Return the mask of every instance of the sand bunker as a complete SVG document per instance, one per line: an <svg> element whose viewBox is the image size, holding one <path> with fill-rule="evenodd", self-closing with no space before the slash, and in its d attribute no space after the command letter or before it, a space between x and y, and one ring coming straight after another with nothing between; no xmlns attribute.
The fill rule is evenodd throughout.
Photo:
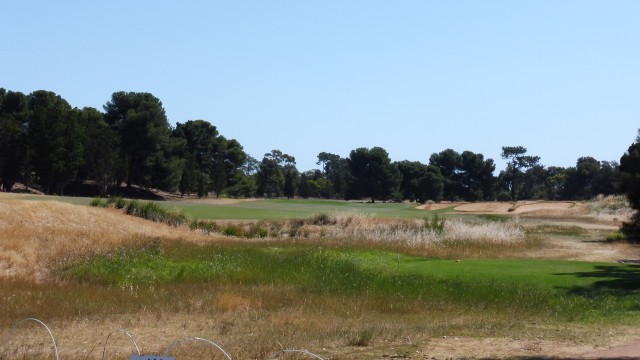
<svg viewBox="0 0 640 360"><path fill-rule="evenodd" d="M421 210L439 210L449 208L457 212L474 213L511 214L521 214L537 212L547 212L560 213L572 210L576 207L576 203L572 202L523 201L518 203L504 202L490 202L468 203L447 203L429 204L416 207Z"/></svg>
<svg viewBox="0 0 640 360"><path fill-rule="evenodd" d="M574 207L576 203L570 202L543 202L539 203L528 203L520 205L512 212L518 214L533 212L544 211L563 211L568 210Z"/></svg>

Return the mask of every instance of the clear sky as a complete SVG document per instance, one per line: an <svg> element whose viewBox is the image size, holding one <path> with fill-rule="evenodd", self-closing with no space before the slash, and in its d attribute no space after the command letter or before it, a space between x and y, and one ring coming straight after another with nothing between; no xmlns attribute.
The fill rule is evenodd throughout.
<svg viewBox="0 0 640 360"><path fill-rule="evenodd" d="M634 140L640 125L640 1L536 0L304 1L172 1L128 0L92 1L50 0L3 1L0 10L0 88L28 93L41 89L57 92L73 106L102 108L114 91L149 91L162 101L171 123L202 119L212 122L225 137L237 139L249 154L260 160L264 153L276 148L295 157L300 171L315 168L318 153L325 151L345 157L356 147L384 146L394 161L407 160L426 162L431 154L448 148L478 152L496 160L498 172L504 167L500 154L502 145L524 146L545 165L573 166L579 156L592 156L599 160L617 160Z"/></svg>

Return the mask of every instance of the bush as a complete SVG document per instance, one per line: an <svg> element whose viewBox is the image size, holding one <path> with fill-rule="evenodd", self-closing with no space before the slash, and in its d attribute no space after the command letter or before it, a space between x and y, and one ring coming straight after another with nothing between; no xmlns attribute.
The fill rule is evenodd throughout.
<svg viewBox="0 0 640 360"><path fill-rule="evenodd" d="M321 225L319 226L326 225L332 225L336 223L335 219L332 219L328 214L324 213L321 213L314 216L311 221L313 225Z"/></svg>
<svg viewBox="0 0 640 360"><path fill-rule="evenodd" d="M512 200L511 196L508 192L502 191L504 192L500 192L497 197L497 200L501 202L507 202Z"/></svg>
<svg viewBox="0 0 640 360"><path fill-rule="evenodd" d="M101 207L105 208L108 207L108 203L101 198L102 197L96 196L98 197L94 197L90 203L90 206L95 207Z"/></svg>
<svg viewBox="0 0 640 360"><path fill-rule="evenodd" d="M437 234L442 234L444 230L445 224L445 220L444 218L440 218L437 213L431 218L432 219L426 218L424 220L424 228L433 232Z"/></svg>
<svg viewBox="0 0 640 360"><path fill-rule="evenodd" d="M126 204L125 209L125 213L131 215L136 216L140 216L141 210L140 212L141 205L139 201L134 199L135 200L131 200Z"/></svg>
<svg viewBox="0 0 640 360"><path fill-rule="evenodd" d="M347 345L352 346L364 347L369 345L373 337L373 329L364 329L355 334L351 334L347 340Z"/></svg>
<svg viewBox="0 0 640 360"><path fill-rule="evenodd" d="M606 241L611 242L615 242L620 241L627 240L627 237L624 232L620 231L616 231L611 233L606 236Z"/></svg>
<svg viewBox="0 0 640 360"><path fill-rule="evenodd" d="M198 220L196 219L191 221L189 226L191 230L199 230L208 235L214 232L220 231L218 225L214 222L207 221L203 220Z"/></svg>
<svg viewBox="0 0 640 360"><path fill-rule="evenodd" d="M113 206L118 209L123 209L126 205L126 200L120 196L110 196L107 200L107 204L111 206Z"/></svg>
<svg viewBox="0 0 640 360"><path fill-rule="evenodd" d="M237 226L232 224L228 224L230 225L227 225L223 228L222 233L227 236L240 237L242 233L241 229Z"/></svg>
<svg viewBox="0 0 640 360"><path fill-rule="evenodd" d="M186 224L188 220L187 216L179 209L174 209L170 210L154 202L150 201L142 203L136 200L132 200L126 203L125 210L127 214L139 217L156 222L162 222L172 226L177 226Z"/></svg>

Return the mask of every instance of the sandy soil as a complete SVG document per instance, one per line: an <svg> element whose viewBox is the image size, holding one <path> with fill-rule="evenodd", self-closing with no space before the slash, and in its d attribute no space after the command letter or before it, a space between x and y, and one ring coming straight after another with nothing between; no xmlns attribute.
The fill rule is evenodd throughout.
<svg viewBox="0 0 640 360"><path fill-rule="evenodd" d="M558 341L535 335L528 339L512 338L478 338L451 336L432 338L420 336L396 341L374 340L366 347L346 346L341 343L327 343L311 345L308 349L324 359L469 359L531 358L566 359L640 359L640 345L637 341L640 331L637 327L603 327L600 334L575 332L572 340ZM105 319L80 319L73 321L63 321L48 324L56 339L61 359L101 359L103 353L110 359L124 359L136 352L136 344L143 354L161 354L175 342L188 338L197 337L210 340L222 347L233 358L239 358L230 343L245 338L247 342L259 335L237 331L234 326L229 333L221 334L220 323L231 321L244 321L247 314L240 313L226 313L223 318L197 317L187 314L169 314L161 316L137 315L133 317L111 316ZM11 336L0 338L6 342L1 348L12 348L27 344L36 349L46 350L51 341L44 329L32 323L25 323ZM182 345L171 354L180 359L195 359L188 355L190 344ZM206 347L204 355L220 355L219 351L212 347ZM287 343L284 337L278 347L300 349ZM133 338L135 343L124 333L118 329L127 331ZM270 354L266 359L275 359L275 354ZM553 330L560 333L564 330L559 328Z"/></svg>
<svg viewBox="0 0 640 360"><path fill-rule="evenodd" d="M521 214L537 212L566 212L575 208L577 204L573 202L520 202L516 203L494 202L482 202L478 203L468 203L459 205L454 208L455 212L476 213L507 214Z"/></svg>

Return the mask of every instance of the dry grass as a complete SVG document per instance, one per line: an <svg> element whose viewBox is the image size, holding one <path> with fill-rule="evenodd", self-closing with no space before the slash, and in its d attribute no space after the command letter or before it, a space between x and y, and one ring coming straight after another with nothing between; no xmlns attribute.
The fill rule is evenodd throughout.
<svg viewBox="0 0 640 360"><path fill-rule="evenodd" d="M36 201L2 200L0 206L0 276L6 278L34 279L38 281L47 281L50 267L54 261L59 261L63 259L102 252L128 242L143 241L149 238L166 239L181 239L197 241L205 238L183 228L176 228L128 216L117 210L88 207L50 201Z"/></svg>
<svg viewBox="0 0 640 360"><path fill-rule="evenodd" d="M280 349L311 349L326 358L333 354L348 351L363 354L374 348L440 337L453 333L463 336L506 336L512 329L523 327L512 314L496 312L477 314L472 310L442 302L428 304L397 299L387 301L335 296L312 297L293 288L262 286L242 288L213 287L207 291L181 284L176 290L167 289L166 298L155 308L137 309L124 313L115 311L94 315L78 316L70 312L64 317L44 318L56 336L62 359L100 359L107 335L114 329L128 329L145 353L161 353L176 340L196 336L215 341L236 359L272 359ZM26 323L8 337L10 341L0 344L0 359L29 358L51 358L50 341L42 328ZM218 353L210 347L186 343L171 353L181 359L223 358L210 356ZM106 353L108 358L124 358L136 350L126 336L116 335L109 342ZM3 318L0 329L0 341L12 323ZM149 295L147 290L131 289L129 297ZM49 303L50 310L56 307L54 296L44 296L40 300ZM89 295L108 297L108 291L100 290ZM73 299L59 299L64 308ZM198 302L186 300L184 294L191 294Z"/></svg>
<svg viewBox="0 0 640 360"><path fill-rule="evenodd" d="M363 248L379 248L397 250L408 254L448 258L485 258L489 257L502 258L516 255L521 258L526 250L538 247L539 239L527 237L517 217L504 221L479 221L475 219L451 219L443 220L441 229L428 225L434 220L406 219L382 219L355 212L347 212L320 216L315 218L263 223L269 230L272 240L286 240L301 243L320 243L326 246L347 246Z"/></svg>

